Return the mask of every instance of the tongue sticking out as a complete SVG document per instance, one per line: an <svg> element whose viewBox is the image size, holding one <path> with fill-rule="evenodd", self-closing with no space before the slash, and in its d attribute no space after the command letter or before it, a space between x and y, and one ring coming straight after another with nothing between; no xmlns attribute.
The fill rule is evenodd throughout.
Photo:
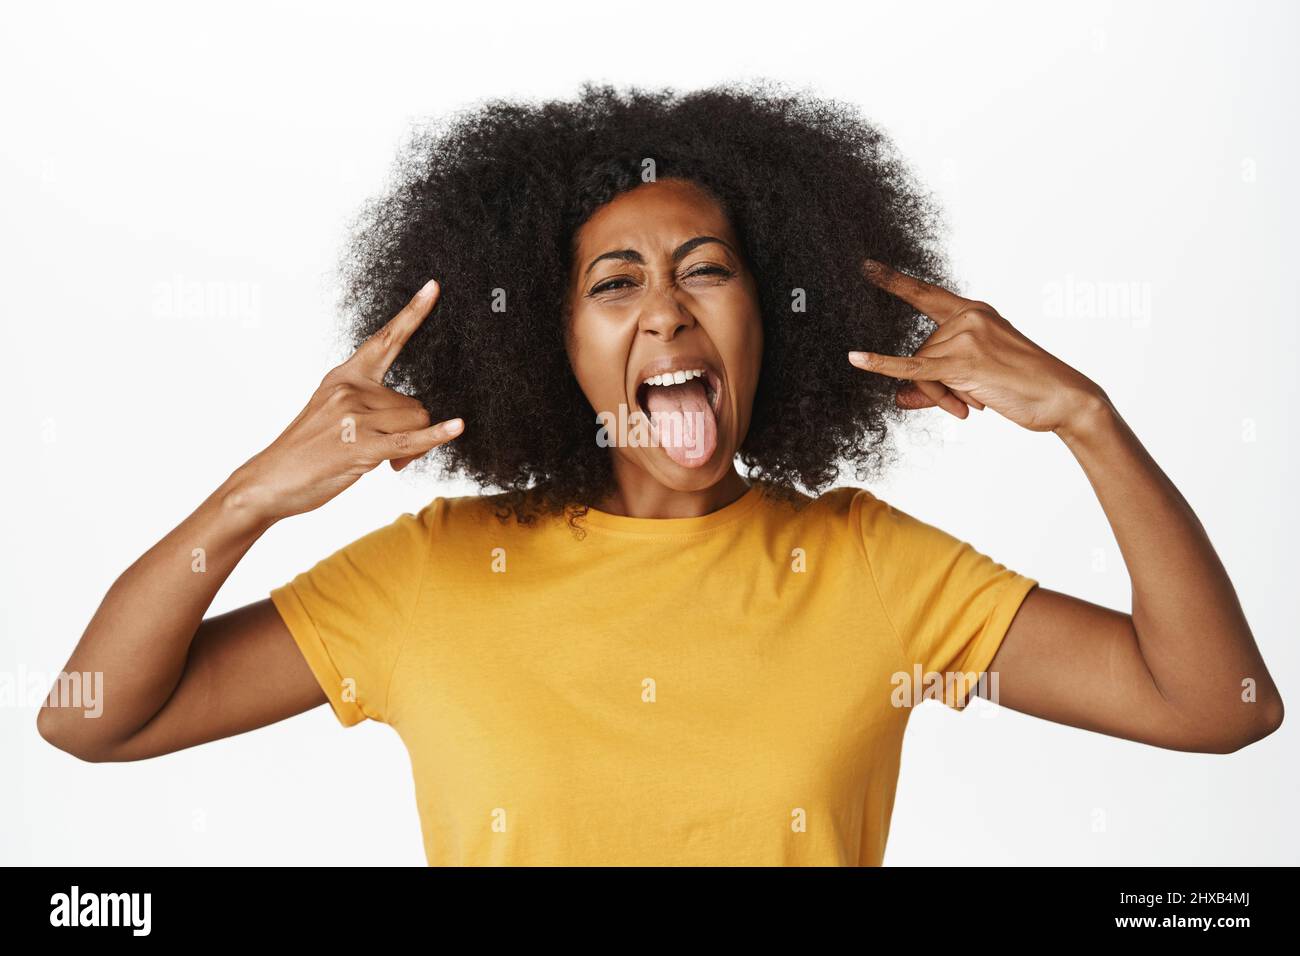
<svg viewBox="0 0 1300 956"><path fill-rule="evenodd" d="M700 467L710 460L716 448L717 438L716 419L708 401L703 380L696 378L681 384L647 387L646 404L657 441L673 461L685 467Z"/></svg>

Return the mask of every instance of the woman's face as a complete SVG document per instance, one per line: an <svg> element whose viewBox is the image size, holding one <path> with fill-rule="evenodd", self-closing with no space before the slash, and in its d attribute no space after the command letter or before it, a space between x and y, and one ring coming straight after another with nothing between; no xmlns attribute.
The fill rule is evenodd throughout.
<svg viewBox="0 0 1300 956"><path fill-rule="evenodd" d="M569 287L568 355L579 385L606 426L613 453L673 490L694 491L710 487L729 473L749 425L761 361L762 330L755 283L741 255L733 229L719 206L703 190L684 180L665 179L635 187L598 209L579 229Z"/></svg>

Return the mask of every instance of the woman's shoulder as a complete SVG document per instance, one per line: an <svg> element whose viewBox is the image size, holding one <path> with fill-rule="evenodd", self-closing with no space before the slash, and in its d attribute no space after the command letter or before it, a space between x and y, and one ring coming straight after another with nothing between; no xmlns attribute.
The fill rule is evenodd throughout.
<svg viewBox="0 0 1300 956"><path fill-rule="evenodd" d="M867 489L850 485L838 485L819 493L811 494L787 488L766 487L762 495L763 505L756 509L755 519L766 533L792 535L805 538L813 536L861 540L865 528L870 526L875 508L888 507Z"/></svg>
<svg viewBox="0 0 1300 956"><path fill-rule="evenodd" d="M766 496L773 506L784 505L786 513L791 516L800 515L821 519L831 516L849 518L865 507L878 507L886 504L867 489L849 485L839 485L815 495L810 495L796 491L769 491Z"/></svg>
<svg viewBox="0 0 1300 956"><path fill-rule="evenodd" d="M461 495L439 496L432 499L420 511L418 517L434 536L449 539L472 538L485 533L497 539L510 533L536 530L555 522L557 517L538 507L527 493L515 492L480 492Z"/></svg>
<svg viewBox="0 0 1300 956"><path fill-rule="evenodd" d="M801 494L784 496L791 506L776 504L775 499L768 510L769 519L775 524L806 534L818 528L835 536L845 535L869 547L886 548L896 553L901 549L924 549L949 542L951 535L894 504L887 498L869 489L851 485L838 485L815 496Z"/></svg>
<svg viewBox="0 0 1300 956"><path fill-rule="evenodd" d="M511 514L512 496L507 493L471 493L462 495L436 496L420 509L419 516L426 525L459 526L476 526L499 521Z"/></svg>

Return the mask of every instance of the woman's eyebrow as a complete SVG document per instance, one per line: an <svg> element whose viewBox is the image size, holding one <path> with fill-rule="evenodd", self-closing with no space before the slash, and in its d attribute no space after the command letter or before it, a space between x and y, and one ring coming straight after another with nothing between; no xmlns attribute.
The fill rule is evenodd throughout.
<svg viewBox="0 0 1300 956"><path fill-rule="evenodd" d="M645 260L639 252L633 249L621 249L608 251L594 258L584 272L584 277L602 260L614 260L630 262L638 264L644 264ZM672 254L672 260L675 264L700 245L711 243L718 243L731 250L734 255L735 250L724 240L711 236L697 236L681 244Z"/></svg>

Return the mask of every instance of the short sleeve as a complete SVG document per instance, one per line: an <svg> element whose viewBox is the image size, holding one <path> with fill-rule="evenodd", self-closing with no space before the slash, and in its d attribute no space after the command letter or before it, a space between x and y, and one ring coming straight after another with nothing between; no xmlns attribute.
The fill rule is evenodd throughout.
<svg viewBox="0 0 1300 956"><path fill-rule="evenodd" d="M350 543L269 593L271 598L341 724L347 728L368 718L385 722L388 688L416 603L426 569L433 516L442 499L436 499L416 514L408 513Z"/></svg>
<svg viewBox="0 0 1300 956"><path fill-rule="evenodd" d="M886 615L896 633L906 664L914 672L918 667L927 687L948 706L962 711L997 652L1021 604L1039 581L1013 570L975 549L971 544L886 503L863 489L855 495L854 504L869 568Z"/></svg>

